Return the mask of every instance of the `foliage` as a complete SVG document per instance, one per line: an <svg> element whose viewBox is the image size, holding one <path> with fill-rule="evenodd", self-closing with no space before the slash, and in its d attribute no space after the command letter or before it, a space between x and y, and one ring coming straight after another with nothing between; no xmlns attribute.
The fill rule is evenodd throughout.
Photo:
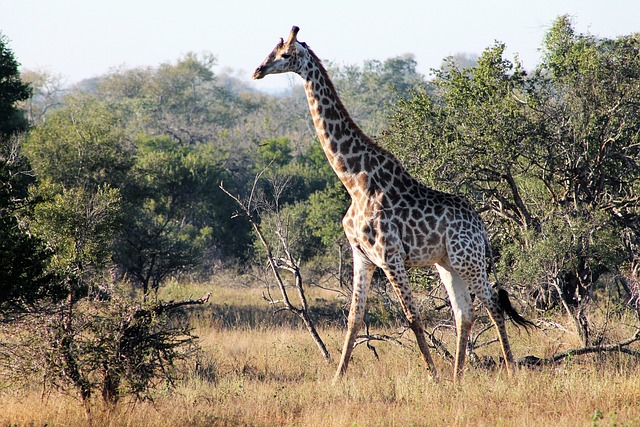
<svg viewBox="0 0 640 427"><path fill-rule="evenodd" d="M65 98L65 106L53 112L46 121L32 131L25 147L44 188L37 190L34 195L54 197L54 192L85 192L86 200L106 185L119 192L121 211L113 213L115 245L108 244L103 250L113 251L113 257L121 271L143 286L145 296L151 288L156 289L160 282L170 275L190 270L201 265L204 254L219 258L223 255L241 255L248 239L248 231L229 221L232 211L228 204L220 202L222 194L217 189L217 184L227 176L219 165L222 159L208 146L182 145L178 140L166 137L131 136L124 120L124 112L94 97L83 95Z"/></svg>
<svg viewBox="0 0 640 427"><path fill-rule="evenodd" d="M62 279L68 288L68 292L74 295L74 299L97 289L102 279L102 272L109 266L111 258L111 247L120 225L121 210L119 190L107 187L99 187L94 193L82 188L60 189L58 185L43 182L37 189L38 194L33 196L41 201L34 206L29 229L46 244L53 254L48 267L49 271Z"/></svg>
<svg viewBox="0 0 640 427"><path fill-rule="evenodd" d="M103 78L99 85L99 94L129 112L131 123L137 130L156 136L164 135L169 136L182 145L195 145L207 143L214 139L225 129L232 128L240 119L241 115L252 108L252 102L236 96L217 83L213 67L216 63L216 58L210 54L197 55L191 52L174 63L164 63L156 68L140 68L117 71Z"/></svg>
<svg viewBox="0 0 640 427"><path fill-rule="evenodd" d="M56 299L65 295L65 288L60 286L55 274L48 271L48 266L51 255L51 251L46 248L42 240L26 231L20 224L16 215L18 210L10 200L5 200L3 193L1 203L6 206L0 209L0 314L7 316L27 310L44 299ZM9 202L9 207L4 203Z"/></svg>
<svg viewBox="0 0 640 427"><path fill-rule="evenodd" d="M43 125L35 127L29 134L24 150L38 177L62 185L65 189L80 188L95 191L98 187L107 184L115 188L121 188L126 181L126 177L131 165L132 145L124 130L121 117L107 104L93 97L81 96L73 96L65 99L65 107L53 112Z"/></svg>
<svg viewBox="0 0 640 427"><path fill-rule="evenodd" d="M638 227L640 168L636 160L640 157L638 110L640 59L637 54L640 40L633 36L610 40L575 34L568 19L561 16L549 31L544 45L545 59L538 69L529 74L517 63L503 59L505 45L497 43L482 54L474 68L461 69L451 66L439 71L434 82L435 92L417 91L411 99L398 102L385 143L400 156L415 175L444 190L462 192L475 201L488 222L503 281L528 285L531 292L547 294L550 283L560 283L563 299L570 304L579 304L590 297L599 279L608 273L616 275L623 262L637 262L633 253L640 236Z"/></svg>
<svg viewBox="0 0 640 427"><path fill-rule="evenodd" d="M71 307L65 304L46 312L35 313L8 327L3 332L12 335L0 352L0 359L4 363L7 357L15 359L8 374L18 383L36 373L43 381L42 385L45 389L54 389L78 397L89 413L95 396L99 393L105 402L114 403L124 396L132 395L138 399L151 399L153 390L160 384L171 385L177 374L177 363L187 357L194 349L194 338L185 322L176 319L174 305L159 303L148 306L134 305L128 297L111 292L108 298L101 300L85 299Z"/></svg>
<svg viewBox="0 0 640 427"><path fill-rule="evenodd" d="M24 110L30 125L42 124L49 113L62 104L65 90L64 85L64 78L60 75L53 74L46 70L26 70L21 73L21 79L31 86L31 92L28 99L19 103L20 109Z"/></svg>
<svg viewBox="0 0 640 427"><path fill-rule="evenodd" d="M284 239L288 250L299 260L303 261L307 260L319 251L319 241L312 234L310 228L306 227L308 214L306 203L286 204L277 210L266 211L261 213L261 219L260 223L267 240L273 243L273 254L275 258L283 257L283 244L279 239L280 234ZM256 241L256 249L258 253L263 252Z"/></svg>
<svg viewBox="0 0 640 427"><path fill-rule="evenodd" d="M334 245L344 241L341 221L350 201L348 194L332 170L319 144L308 147L302 155L294 157L290 154L289 140L284 139L267 140L261 148L269 151L261 153L265 160L269 159L268 168L264 170L265 179L261 181L262 201L261 214L262 228L269 241L277 242L276 233L283 233L286 237L291 253L301 260L308 260L322 253L327 249L332 250ZM260 251L261 244L256 242L255 247ZM285 161L276 160L288 157L292 159Z"/></svg>
<svg viewBox="0 0 640 427"><path fill-rule="evenodd" d="M41 182L47 181L67 189L80 187L94 192L103 185L119 190L121 199L121 229L116 234L113 256L119 271L141 286L145 295L168 277L204 271L214 265L245 257L250 246L250 233L245 223L230 220L233 212L229 204L221 201L217 186L222 181L240 194L248 188L254 174L268 166L267 178L287 190L278 195L280 206L298 217L299 230L303 227L312 230L301 241L307 257L323 251L326 243L341 239L339 220L348 202L317 143L307 111L303 90L293 90L286 96L278 97L259 94L214 73L216 59L213 55L188 53L176 61L149 67L116 70L97 80L97 86L82 93L77 90L64 98L57 97L55 81L44 73L27 75L37 86L38 93L27 106L36 124L24 148ZM412 56L404 56L383 61L368 61L362 69L354 66L335 67L337 82L345 98L364 119L375 113L377 118L371 120L380 130L384 122L384 110L399 96L405 96L410 87L422 81ZM260 188L272 200L273 185ZM326 218L338 220L338 225L327 223ZM48 107L58 102L56 110Z"/></svg>
<svg viewBox="0 0 640 427"><path fill-rule="evenodd" d="M12 217L2 216L0 220L0 235L2 254L0 258L0 314L4 315L13 312L21 312L40 300L47 298L57 298L64 294L65 290L60 288L57 284L54 276L47 271L47 266L50 254L39 239L33 237L21 230Z"/></svg>
<svg viewBox="0 0 640 427"><path fill-rule="evenodd" d="M16 103L25 100L30 96L31 88L21 80L18 70L19 64L15 58L13 51L9 48L7 38L4 34L0 33L0 142L6 141L9 136L17 132L26 130L27 126L27 122L22 112L16 108Z"/></svg>
<svg viewBox="0 0 640 427"><path fill-rule="evenodd" d="M138 152L128 185L124 189L125 217L122 236L118 243L115 256L119 264L129 276L142 286L145 296L151 289L156 290L161 282L169 276L190 271L201 264L204 255L241 255L240 250L234 253L232 248L243 248L248 238L247 228L230 220L233 210L217 187L228 175L219 167L214 152L204 147L183 146L167 137L141 139L137 141Z"/></svg>
<svg viewBox="0 0 640 427"><path fill-rule="evenodd" d="M334 64L329 64L328 70L333 82L338 90L342 99L356 123L367 133L371 135L376 135L382 132L386 127L388 113L393 104L409 95L413 89L425 83L424 77L416 71L417 63L413 55L405 53L405 55L389 58L384 61L374 60L365 61L362 67L355 65L338 66Z"/></svg>
<svg viewBox="0 0 640 427"><path fill-rule="evenodd" d="M53 253L47 271L58 276L68 291L77 298L90 292L101 282L102 276L111 263L112 245L121 225L122 213L121 190L131 167L131 146L122 128L120 117L105 104L96 99L84 96L66 98L67 106L53 112L46 122L32 130L24 145L24 150L39 179L32 185L30 197L33 206L26 220L33 235L41 239Z"/></svg>
<svg viewBox="0 0 640 427"><path fill-rule="evenodd" d="M291 162L292 158L292 149L288 138L268 138L259 145L257 153L256 173L268 167L280 168Z"/></svg>
<svg viewBox="0 0 640 427"><path fill-rule="evenodd" d="M346 244L346 238L342 226L342 221L350 202L348 194L341 184L337 183L332 186L327 186L324 190L316 191L310 195L307 204L307 217L305 225L311 231L312 235L319 239L324 247L331 249L337 244L338 246Z"/></svg>
<svg viewBox="0 0 640 427"><path fill-rule="evenodd" d="M44 298L58 298L65 293L58 285L55 277L47 273L46 268L51 254L40 239L32 235L24 225L23 218L30 205L28 198L28 187L33 181L29 163L21 151L22 132L26 129L27 123L22 113L17 107L17 103L26 99L30 94L30 87L21 81L18 71L18 64L5 36L0 33L0 312L3 316L25 311Z"/></svg>

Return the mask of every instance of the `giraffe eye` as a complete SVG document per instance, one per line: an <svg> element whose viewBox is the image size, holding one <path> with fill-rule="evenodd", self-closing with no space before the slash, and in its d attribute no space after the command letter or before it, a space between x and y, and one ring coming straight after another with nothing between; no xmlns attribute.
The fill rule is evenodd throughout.
<svg viewBox="0 0 640 427"><path fill-rule="evenodd" d="M286 54L282 54L281 56L283 59L287 59L291 57L291 54L285 53Z"/></svg>

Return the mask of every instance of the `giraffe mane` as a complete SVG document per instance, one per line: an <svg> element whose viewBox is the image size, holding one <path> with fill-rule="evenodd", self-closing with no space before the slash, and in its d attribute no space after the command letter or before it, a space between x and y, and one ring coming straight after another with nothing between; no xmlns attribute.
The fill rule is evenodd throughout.
<svg viewBox="0 0 640 427"><path fill-rule="evenodd" d="M328 73L321 60L309 46L306 42L298 42L301 46L307 50L307 51L315 61L330 90L335 94L335 100L338 106L346 115L346 120L353 130L354 129L357 135L378 149L384 152L393 158L400 166L404 168L400 161L390 152L385 148L381 146L372 138L368 136L352 118L348 110L344 105Z"/></svg>

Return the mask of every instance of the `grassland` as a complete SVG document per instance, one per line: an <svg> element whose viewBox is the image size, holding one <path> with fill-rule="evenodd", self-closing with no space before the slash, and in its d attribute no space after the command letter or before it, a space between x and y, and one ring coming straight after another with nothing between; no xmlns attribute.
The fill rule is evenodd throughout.
<svg viewBox="0 0 640 427"><path fill-rule="evenodd" d="M297 326L296 320L283 314L275 322L258 288L232 284L171 286L165 290L164 298L198 297L209 290L213 294L209 305L194 313L191 319L203 350L185 368L185 377L173 388L157 390L153 402L122 402L115 407L104 407L97 401L92 409L92 424L100 426L290 426L551 426L640 425L640 365L625 355L575 357L555 366L520 370L515 378L510 378L500 369L486 370L469 367L461 385L451 383L451 366L441 357L435 356L441 373L440 383L431 382L410 336L403 336L404 347L384 342L375 343L379 359L364 345L357 347L346 379L334 387L331 382L336 363L326 363L305 330ZM41 390L35 378L32 389L14 389L6 385L0 391L0 426L83 426L88 424L83 408L74 397ZM519 356L533 354L541 358L579 345L567 322L558 316L555 327L547 326L530 334L510 328L513 350ZM328 324L319 329L334 358L338 358L344 332L339 326ZM619 326L609 331L613 338L623 339L632 334L631 320L620 319ZM480 353L497 357L500 349L496 343L482 348ZM330 301L331 295L311 294L311 300ZM442 335L448 346L452 347L452 331ZM398 331L393 326L374 332L393 334Z"/></svg>

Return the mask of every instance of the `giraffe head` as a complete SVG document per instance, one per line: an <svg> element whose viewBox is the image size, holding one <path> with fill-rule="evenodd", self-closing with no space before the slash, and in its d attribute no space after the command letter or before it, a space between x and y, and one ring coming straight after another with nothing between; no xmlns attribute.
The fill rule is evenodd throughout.
<svg viewBox="0 0 640 427"><path fill-rule="evenodd" d="M253 79L260 79L269 74L276 74L290 72L299 73L303 62L301 58L307 50L303 49L306 45L297 41L296 37L300 27L293 26L286 42L281 38L279 42L270 54L266 58L263 62L255 71L253 75Z"/></svg>

